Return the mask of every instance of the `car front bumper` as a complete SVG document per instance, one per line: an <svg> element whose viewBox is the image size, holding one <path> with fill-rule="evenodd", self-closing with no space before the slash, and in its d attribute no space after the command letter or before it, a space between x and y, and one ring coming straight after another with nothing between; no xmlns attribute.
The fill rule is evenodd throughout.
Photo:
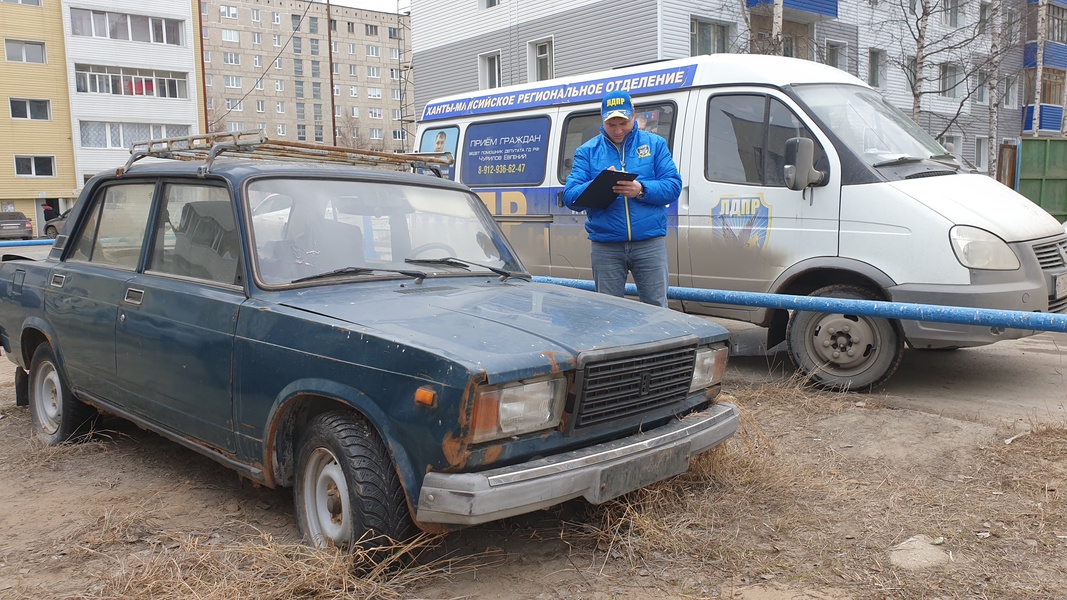
<svg viewBox="0 0 1067 600"><path fill-rule="evenodd" d="M543 509L577 497L585 497L590 503L600 503L686 471L691 457L707 450L724 441L737 430L739 422L738 410L731 404L721 402L652 430L616 440L516 465L475 473L427 473L421 489L416 514L418 522L472 525Z"/></svg>

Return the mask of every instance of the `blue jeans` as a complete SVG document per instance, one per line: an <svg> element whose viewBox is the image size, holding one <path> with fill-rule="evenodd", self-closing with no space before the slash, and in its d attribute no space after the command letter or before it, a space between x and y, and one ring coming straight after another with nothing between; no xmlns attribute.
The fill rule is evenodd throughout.
<svg viewBox="0 0 1067 600"><path fill-rule="evenodd" d="M667 308L668 258L664 236L645 240L632 242L592 242L591 259L595 288L597 292L623 297L628 273L632 274L641 302Z"/></svg>

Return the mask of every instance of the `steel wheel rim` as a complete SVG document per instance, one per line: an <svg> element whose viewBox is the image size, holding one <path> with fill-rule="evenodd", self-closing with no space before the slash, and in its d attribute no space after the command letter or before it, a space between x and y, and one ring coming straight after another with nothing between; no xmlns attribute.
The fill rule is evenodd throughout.
<svg viewBox="0 0 1067 600"><path fill-rule="evenodd" d="M316 546L324 548L332 544L340 546L351 538L351 528L347 480L341 467L334 454L324 448L317 448L308 459L304 483L304 511L307 517L308 532Z"/></svg>
<svg viewBox="0 0 1067 600"><path fill-rule="evenodd" d="M846 376L861 373L879 356L882 339L873 323L865 317L859 317L854 320L843 313L824 313L812 321L808 329L806 338L812 356L818 358L820 366L834 369L834 374Z"/></svg>
<svg viewBox="0 0 1067 600"><path fill-rule="evenodd" d="M34 408L38 423L43 431L51 436L59 430L62 415L62 386L56 369L51 363L45 362L40 365L33 382Z"/></svg>

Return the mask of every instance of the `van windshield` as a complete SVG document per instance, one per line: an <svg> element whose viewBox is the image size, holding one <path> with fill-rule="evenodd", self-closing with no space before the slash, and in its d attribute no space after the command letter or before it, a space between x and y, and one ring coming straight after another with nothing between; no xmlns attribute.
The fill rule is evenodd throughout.
<svg viewBox="0 0 1067 600"><path fill-rule="evenodd" d="M958 166L957 160L943 147L902 112L890 104L878 93L870 89L852 85L805 85L794 87L795 92L808 108L858 156L867 164L876 167L903 162L909 160L932 159Z"/></svg>

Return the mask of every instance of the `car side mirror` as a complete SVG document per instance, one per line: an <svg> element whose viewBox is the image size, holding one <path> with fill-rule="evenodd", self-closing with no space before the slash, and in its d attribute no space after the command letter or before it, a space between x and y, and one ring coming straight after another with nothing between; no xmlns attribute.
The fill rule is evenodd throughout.
<svg viewBox="0 0 1067 600"><path fill-rule="evenodd" d="M826 173L816 170L813 165L814 143L811 139L803 137L796 137L786 140L784 175L786 186L791 190L800 191L810 186L825 185Z"/></svg>

